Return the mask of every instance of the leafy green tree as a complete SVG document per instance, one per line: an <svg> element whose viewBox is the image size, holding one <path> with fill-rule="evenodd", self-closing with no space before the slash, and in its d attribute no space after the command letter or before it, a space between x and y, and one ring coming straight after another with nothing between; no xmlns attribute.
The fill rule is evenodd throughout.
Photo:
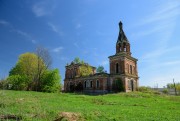
<svg viewBox="0 0 180 121"><path fill-rule="evenodd" d="M167 88L175 88L173 83L168 83L167 86ZM179 86L180 86L180 83L175 83L176 87Z"/></svg>
<svg viewBox="0 0 180 121"><path fill-rule="evenodd" d="M25 54L21 54L18 59L18 61L15 66L15 67L12 68L9 73L9 76L16 75L18 75L24 77L24 76L27 77L28 81L27 86L28 84L27 89L28 90L34 90L32 89L34 84L35 84L34 81L36 77L37 73L38 62L38 58L36 54L32 53L23 53ZM41 66L44 66L43 61L41 61ZM19 79L21 78L19 77L18 77Z"/></svg>
<svg viewBox="0 0 180 121"><path fill-rule="evenodd" d="M11 89L18 90L25 90L27 87L28 82L28 78L26 76L18 75L12 75L8 77L7 80L9 84L9 87L11 84Z"/></svg>
<svg viewBox="0 0 180 121"><path fill-rule="evenodd" d="M81 62L80 58L78 57L76 57L73 62L76 64L80 64Z"/></svg>
<svg viewBox="0 0 180 121"><path fill-rule="evenodd" d="M81 65L79 70L80 74L80 76L87 76L93 74L93 70L91 66L87 65Z"/></svg>
<svg viewBox="0 0 180 121"><path fill-rule="evenodd" d="M0 81L0 89L8 89L8 81L6 79L2 78Z"/></svg>
<svg viewBox="0 0 180 121"><path fill-rule="evenodd" d="M79 63L84 65L86 63L82 60L80 60L82 61Z"/></svg>
<svg viewBox="0 0 180 121"><path fill-rule="evenodd" d="M29 90L40 91L55 92L60 89L60 79L59 70L57 69L51 70L49 69L51 61L46 51L40 49L37 53L37 54L32 53L28 53L22 54L20 55L18 60L15 66L10 70L8 79L8 83L12 85L12 88L10 89L21 90Z"/></svg>
<svg viewBox="0 0 180 121"><path fill-rule="evenodd" d="M98 66L97 71L99 73L103 73L104 71L104 67L102 66Z"/></svg>
<svg viewBox="0 0 180 121"><path fill-rule="evenodd" d="M45 48L41 47L37 47L36 50L36 54L38 58L37 61L37 72L35 78L34 77L35 85L36 89L34 90L39 91L40 91L41 85L41 80L46 70L50 68L52 61L51 57L48 50Z"/></svg>
<svg viewBox="0 0 180 121"><path fill-rule="evenodd" d="M42 91L49 92L59 92L60 91L61 83L61 77L59 73L59 70L57 69L53 69L55 70L47 70L44 74L43 78L42 79L42 86L41 84L42 88Z"/></svg>

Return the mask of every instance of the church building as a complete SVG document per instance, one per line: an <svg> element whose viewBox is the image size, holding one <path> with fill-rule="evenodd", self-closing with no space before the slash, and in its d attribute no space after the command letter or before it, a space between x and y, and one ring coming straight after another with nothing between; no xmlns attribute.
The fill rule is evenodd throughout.
<svg viewBox="0 0 180 121"><path fill-rule="evenodd" d="M139 77L138 76L137 63L137 59L131 56L131 52L130 43L125 34L123 30L123 25L121 21L119 24L119 33L118 38L116 44L116 52L114 55L107 57L109 58L110 72L109 74L104 72L105 73L96 73L96 68L85 63L86 64L76 63L72 62L71 64L66 66L66 69L64 83L64 90L65 92L69 92L80 91L86 93L95 93L100 94L112 92L117 92L122 91L127 92L136 91L138 88L138 81ZM88 75L84 76L80 75L80 69L82 66L86 68L90 67L92 69L92 73Z"/></svg>

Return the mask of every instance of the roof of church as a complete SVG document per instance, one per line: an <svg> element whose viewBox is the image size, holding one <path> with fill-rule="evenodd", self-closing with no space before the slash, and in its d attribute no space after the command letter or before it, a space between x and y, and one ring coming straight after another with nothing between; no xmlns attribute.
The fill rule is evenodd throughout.
<svg viewBox="0 0 180 121"><path fill-rule="evenodd" d="M118 38L117 43L125 42L129 42L123 30L123 25L121 21L119 23L119 34Z"/></svg>

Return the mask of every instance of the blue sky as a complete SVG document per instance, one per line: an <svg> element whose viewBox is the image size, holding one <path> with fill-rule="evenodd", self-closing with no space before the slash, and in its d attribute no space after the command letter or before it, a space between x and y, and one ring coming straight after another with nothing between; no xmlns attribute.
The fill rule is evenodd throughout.
<svg viewBox="0 0 180 121"><path fill-rule="evenodd" d="M140 78L139 81L140 85L150 86L153 87L157 85L160 87L164 86L175 78L175 82L180 82L180 22L180 0L151 0L147 1L143 0L135 0L137 1L129 0L0 0L0 77L2 78L8 76L8 72L16 63L19 55L26 52L34 52L37 46L42 46L48 48L53 60L52 68L58 68L63 79L64 79L65 63L70 63L76 56L94 66L103 65L109 73L109 63L108 56L115 54L115 45L117 40L119 28L118 24L120 20L122 20L125 33L131 44L132 57L138 58L138 70Z"/></svg>

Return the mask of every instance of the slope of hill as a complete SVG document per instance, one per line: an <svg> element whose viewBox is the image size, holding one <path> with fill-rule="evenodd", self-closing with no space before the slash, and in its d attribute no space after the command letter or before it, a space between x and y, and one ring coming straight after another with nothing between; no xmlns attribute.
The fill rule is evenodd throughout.
<svg viewBox="0 0 180 121"><path fill-rule="evenodd" d="M48 120L46 121L53 120L68 120L72 121L79 120L114 120L112 121L119 120L134 120L132 121L141 120L163 120L161 121L170 120L180 120L180 96L171 96L161 95L146 93L137 92L129 93L123 93L103 95L96 96L82 95L62 93L56 94L58 93L47 93L24 91L18 91L0 90L0 120L9 118L10 119L35 120L39 121L40 120Z"/></svg>

